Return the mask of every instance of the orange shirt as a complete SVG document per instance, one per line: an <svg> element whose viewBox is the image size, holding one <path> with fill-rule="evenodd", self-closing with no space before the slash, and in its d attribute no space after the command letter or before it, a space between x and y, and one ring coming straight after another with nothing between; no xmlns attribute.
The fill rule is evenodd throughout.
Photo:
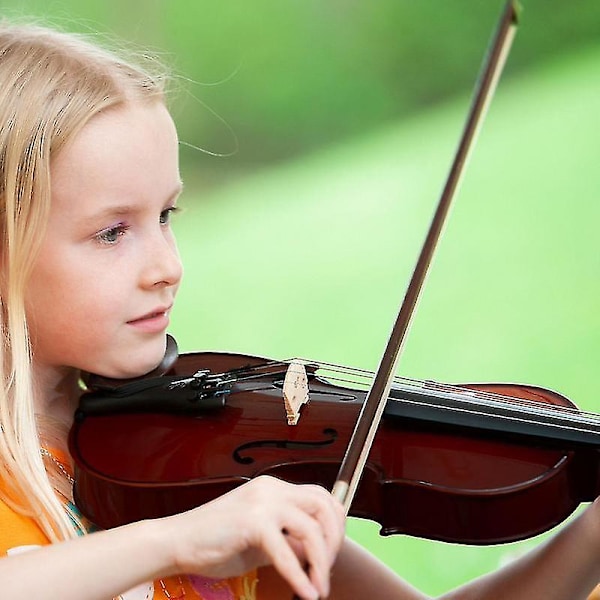
<svg viewBox="0 0 600 600"><path fill-rule="evenodd" d="M223 580L219 580L198 576L177 576L158 580L141 585L120 595L120 600L253 600L257 599L256 587L258 582L256 572L252 572L244 576ZM49 540L33 519L22 515L16 512L0 499L0 557L30 550L48 544Z"/></svg>

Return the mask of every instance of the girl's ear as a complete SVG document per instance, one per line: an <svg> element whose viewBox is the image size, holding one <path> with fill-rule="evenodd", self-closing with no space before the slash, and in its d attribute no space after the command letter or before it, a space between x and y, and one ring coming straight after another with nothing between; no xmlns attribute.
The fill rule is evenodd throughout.
<svg viewBox="0 0 600 600"><path fill-rule="evenodd" d="M173 366L178 358L178 347L175 338L168 334L166 336L166 347L165 354L160 364L153 370L139 377L128 379L115 379L89 373L82 373L81 379L85 385L89 390L107 389L112 389L135 380L161 376L167 373Z"/></svg>

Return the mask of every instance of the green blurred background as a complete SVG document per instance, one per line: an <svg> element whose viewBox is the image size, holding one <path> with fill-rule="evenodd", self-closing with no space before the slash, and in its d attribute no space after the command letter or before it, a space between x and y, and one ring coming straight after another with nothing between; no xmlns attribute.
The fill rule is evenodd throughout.
<svg viewBox="0 0 600 600"><path fill-rule="evenodd" d="M461 133L474 81L503 2L499 0L327 0L219 0L111 0L92 2L77 0L3 0L0 5L7 17L33 16L68 29L106 34L158 54L176 75L172 108L180 131L185 213L175 224L187 273L171 328L183 350L225 350L281 358L296 356L369 369L376 368ZM600 347L598 222L600 179L596 165L600 151L600 3L593 1L524 0L521 26L436 257L398 368L407 377L445 381L512 381L539 385L560 391L586 410L598 411L600 386L596 365ZM496 566L538 543L540 539L493 547L466 547L404 537L379 538L376 525L351 519L348 532L424 591L434 595Z"/></svg>

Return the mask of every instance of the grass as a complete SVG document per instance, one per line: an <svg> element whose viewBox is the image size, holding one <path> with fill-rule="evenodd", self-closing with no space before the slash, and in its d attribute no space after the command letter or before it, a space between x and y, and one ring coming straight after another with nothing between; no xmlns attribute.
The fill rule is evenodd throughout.
<svg viewBox="0 0 600 600"><path fill-rule="evenodd" d="M340 147L326 149L303 160L265 170L209 194L191 189L184 200L186 214L175 224L187 273L171 328L182 350L224 350L281 358L304 356L321 361L374 369L380 357L448 169L462 126L469 99L463 98ZM443 381L517 381L560 390L584 409L598 411L600 383L596 368L600 347L598 224L600 220L600 178L598 174L600 78L595 77L600 51L594 47L499 87L438 250L400 362L401 375ZM422 590L434 595L494 567L531 546L539 540L494 547L476 548L402 537L380 538L376 524L350 520L348 532Z"/></svg>

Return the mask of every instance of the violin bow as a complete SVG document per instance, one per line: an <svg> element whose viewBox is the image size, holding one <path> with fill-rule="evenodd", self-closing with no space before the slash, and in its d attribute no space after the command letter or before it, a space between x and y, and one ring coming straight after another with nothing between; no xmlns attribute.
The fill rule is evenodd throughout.
<svg viewBox="0 0 600 600"><path fill-rule="evenodd" d="M516 0L508 0L500 18L477 82L464 129L448 176L398 314L379 365L357 421L331 493L344 505L347 514L349 510L369 455L391 388L401 350L427 273L452 201L461 180L465 166L508 55L517 27L520 8Z"/></svg>

